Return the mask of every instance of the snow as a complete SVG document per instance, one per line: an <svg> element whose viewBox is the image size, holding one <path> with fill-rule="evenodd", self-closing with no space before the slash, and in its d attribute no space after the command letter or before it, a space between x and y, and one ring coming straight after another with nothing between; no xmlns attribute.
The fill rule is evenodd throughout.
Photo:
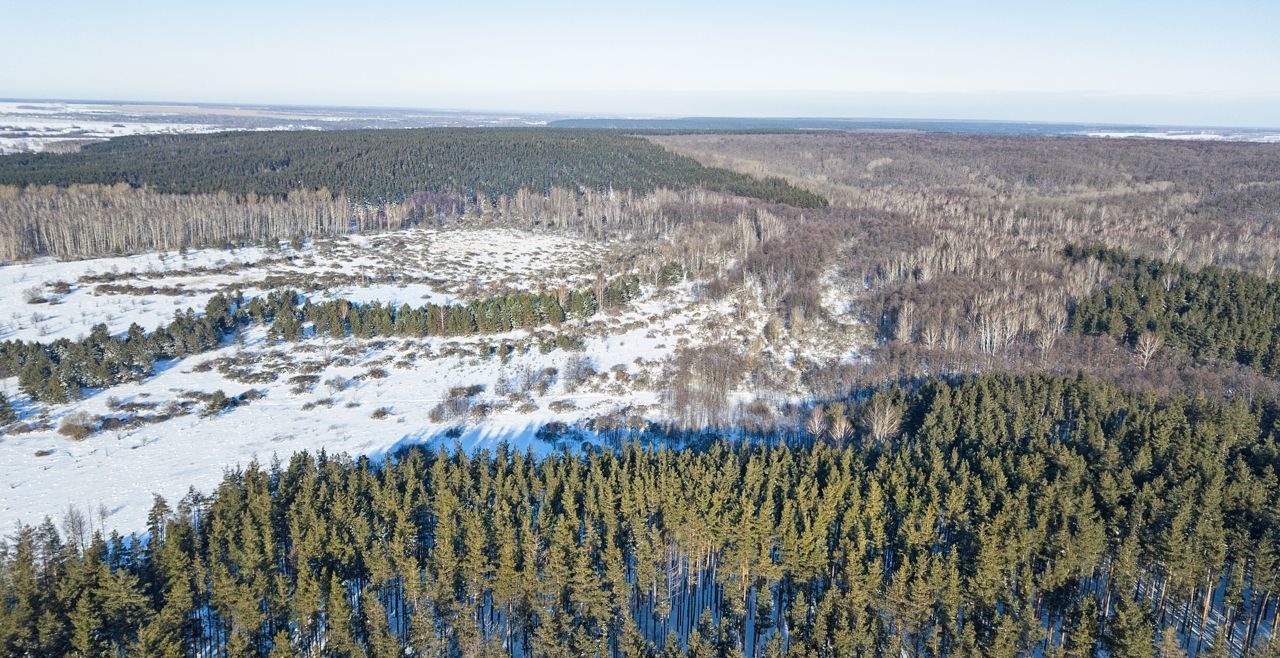
<svg viewBox="0 0 1280 658"><path fill-rule="evenodd" d="M232 263L249 263L261 261L268 255L263 249L241 249L234 252L211 250L190 253L184 258L175 253L64 262L44 259L28 263L11 264L0 267L0 334L0 338L48 342L61 338L76 338L87 334L92 326L104 322L112 333L124 332L134 321L149 330L171 319L175 311L191 308L201 309L215 292L199 292L193 288L183 295L102 295L95 293L96 284L78 282L83 277L118 272L124 277L120 282L147 285L182 283L216 283L212 280L156 280L151 278L176 270L203 267L220 267ZM60 282L71 284L70 293L55 294L51 287ZM30 295L43 296L57 303L27 303Z"/></svg>
<svg viewBox="0 0 1280 658"><path fill-rule="evenodd" d="M215 124L159 121L153 119L165 116L159 113L150 115L151 120L137 120L110 118L95 118L95 115L112 114L104 109L82 104L51 103L0 102L0 154L22 152L38 152L59 141L72 140L89 140L98 141L126 135L145 134L207 133L225 129Z"/></svg>
<svg viewBox="0 0 1280 658"><path fill-rule="evenodd" d="M498 336L373 340L310 337L296 343L271 344L259 326L218 350L165 364L148 380L87 393L85 398L66 405L36 405L20 393L15 377L0 379L0 390L17 403L21 420L44 428L0 436L0 534L51 517L57 522L72 505L110 530L141 531L155 493L174 503L192 487L207 494L229 469L288 457L299 450L379 457L411 444L490 450L503 442L542 455L559 448L534 436L548 422L559 421L579 428L563 445L609 440L581 429L584 422L610 413L630 419L667 420L661 398L667 362L680 346L722 341L759 344L769 315L761 310L758 291L747 287L720 302L701 301L691 282L664 290L645 288L643 297L615 315L604 313L564 327L584 337L583 351L540 350L535 332L517 331ZM217 249L64 262L48 260L0 266L0 339L48 340L83 335L98 321L119 333L135 322L149 330L169 320L176 309L201 308L216 291L241 289L248 295L263 293L269 275L313 297L415 305L461 301L509 289L536 291L587 284L611 259L613 246L550 234L492 228L465 230L420 229L313 241L301 247ZM100 431L78 442L55 431L69 415L121 416L120 404L152 405L140 415L155 414L198 393L242 394L252 388L263 397L211 417L200 416L202 403L195 403L190 414L130 429ZM821 359L854 358L865 326L845 313L835 323L846 339L826 334L767 345L763 352L784 363L800 352ZM598 375L571 391L561 375L548 389L513 398L496 388L500 379L516 384L528 374L555 367L563 374L570 359L587 358ZM474 403L492 405L492 412L480 417L433 419L432 411L457 386L484 385ZM732 401L746 404L762 393L780 401L795 393L743 389L731 393ZM115 294L98 293L99 283L81 277L114 273L111 284L134 287ZM237 369L278 375L269 383L245 383L242 372L216 366L234 360ZM504 342L527 348L503 360L478 355ZM22 296L31 287L57 302L28 304ZM315 385L299 387L289 380L303 373L317 376ZM832 294L829 304L839 308L848 290ZM66 282L70 289L59 294L55 282ZM377 419L374 411L385 408L390 415ZM329 385L338 377L348 386Z"/></svg>
<svg viewBox="0 0 1280 658"><path fill-rule="evenodd" d="M1280 132L1217 130L1168 130L1164 131L1097 131L1080 133L1086 136L1098 138L1129 139L1149 139L1172 140L1205 141L1231 141L1265 143L1280 143Z"/></svg>
<svg viewBox="0 0 1280 658"><path fill-rule="evenodd" d="M504 442L542 454L556 448L533 435L551 419L572 423L621 408L656 408L657 393L604 381L569 392L561 379L542 395L530 392L537 409L524 413L493 388L500 377L518 381L522 372L564 367L569 357L586 356L602 374L619 365L638 375L637 358L646 359L652 380L660 381L660 362L677 346L672 331L709 314L709 309L695 309L688 286L640 301L621 315L593 317L581 355L558 350L542 354L528 332L470 338L369 341L313 338L285 345L270 345L261 326L247 330L243 342L165 365L147 380L93 392L71 404L45 407L23 397L13 376L0 381L0 390L17 403L24 422L39 422L47 412L45 429L0 435L0 502L0 533L50 517L58 521L71 505L104 519L106 529L141 530L154 493L176 502L190 487L209 492L227 469L304 450L379 457L405 444L428 443L478 450ZM98 321L119 333L135 322L149 330L169 320L176 310L200 309L219 290L243 289L249 295L262 293L264 277L294 274L317 285L311 297L415 305L461 301L491 288L536 290L588 281L608 247L561 236L502 229L458 231L414 230L313 241L300 248L208 250L62 262L48 259L0 266L0 302L6 310L0 338L47 341L84 335ZM254 388L264 397L212 417L201 417L199 402L191 414L126 430L100 432L78 442L55 431L67 416L81 411L93 416L122 415L113 405L136 403L153 405L150 415L194 392L240 394ZM474 400L500 407L483 419L432 421L430 412L455 386L484 385L485 391ZM251 369L279 374L273 383L245 384L202 365L238 355ZM308 363L327 364L332 356L341 358L315 372L320 382L300 393L290 381ZM504 363L496 357L480 359L481 347L503 342L530 345ZM114 273L111 284L139 287L119 294L103 294L84 276ZM57 303L26 303L28 288L54 299ZM180 286L176 294L152 293L140 288ZM339 376L351 384L340 390L325 383ZM381 367L387 376L355 378ZM56 282L71 284L67 292L56 293ZM372 416L381 407L391 412L385 419Z"/></svg>
<svg viewBox="0 0 1280 658"><path fill-rule="evenodd" d="M365 286L345 286L327 290L311 297L317 300L342 299L362 304L378 302L398 307L403 304L414 306L421 306L428 303L440 305L451 304L459 301L458 297L437 291L433 287L422 284L380 284Z"/></svg>
<svg viewBox="0 0 1280 658"><path fill-rule="evenodd" d="M556 448L533 437L538 428L551 420L576 421L622 407L645 407L659 402L653 391L602 392L598 390L566 391L562 379L543 395L532 394L538 410L523 414L512 407L466 423L460 436L448 437L443 432L460 424L458 420L431 421L430 412L455 387L481 383L486 389L475 401L494 403L504 400L492 389L500 376L514 377L523 369L564 368L567 359L577 355L557 350L543 355L536 347L507 361L469 356L421 356L409 368L386 362L409 353L438 355L448 343L473 348L482 342L497 344L502 335L463 340L436 338L392 342L382 350L367 349L368 342L313 339L281 346L269 345L261 329L250 330L246 343L185 359L143 382L114 387L79 402L51 409L55 423L75 410L101 416L111 413L109 400L159 404L180 399L181 392L222 390L233 396L255 387L266 396L207 419L196 413L134 430L101 432L77 442L50 430L0 437L0 507L0 529L10 530L18 523L35 524L48 515L58 521L71 505L95 515L104 509L106 528L128 531L142 529L154 493L176 502L191 486L208 493L218 484L225 470L256 460L262 463L303 450L381 456L411 443L479 450L504 443L543 455ZM295 394L288 371L269 384L242 384L225 378L215 370L200 372L196 365L247 350L255 363L267 363L277 351L300 360L313 360L346 344L359 345L363 351L352 364L324 367L313 390ZM582 355L591 359L600 373L620 364L635 374L635 358L658 359L669 353L675 342L644 326L623 334L589 339ZM671 307L667 302L646 302L617 320L630 323ZM658 328L669 330L685 322L682 313L668 313ZM376 366L386 369L386 378L352 379ZM350 387L338 391L324 383L338 377L348 378ZM549 404L567 399L576 408L552 412ZM12 397L17 392L14 378L2 384ZM371 414L382 407L392 414L379 420ZM304 405L329 399L331 403L304 410ZM505 337L518 340L522 331Z"/></svg>
<svg viewBox="0 0 1280 658"><path fill-rule="evenodd" d="M148 331L171 320L174 312L193 308L200 312L213 294L240 290L251 296L267 289L267 277L291 277L287 285L320 299L346 298L355 301L418 305L453 302L508 288L539 291L566 284L585 284L590 268L609 246L565 237L504 229L449 231L416 228L405 231L313 241L300 250L251 247L232 250L211 249L63 262L46 259L0 267L0 339L49 341L86 335L92 326L104 322L112 333L122 333L134 322ZM141 288L165 288L167 294L104 293L98 289L104 283ZM113 274L111 282L86 281L81 278ZM54 303L27 303L28 296L41 296ZM70 284L69 292L57 294L55 284Z"/></svg>

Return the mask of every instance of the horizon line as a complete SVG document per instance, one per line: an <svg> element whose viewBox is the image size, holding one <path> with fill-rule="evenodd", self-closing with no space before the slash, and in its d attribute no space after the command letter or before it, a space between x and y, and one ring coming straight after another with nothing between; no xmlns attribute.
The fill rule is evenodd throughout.
<svg viewBox="0 0 1280 658"><path fill-rule="evenodd" d="M317 109L365 111L374 110L433 112L456 114L506 115L597 120L650 121L672 121L702 119L780 121L834 121L857 122L888 121L949 123L959 124L976 123L1052 126L1057 125L1089 127L1137 128L1229 129L1257 131L1280 130L1280 125L1244 125L1179 123L1026 119L946 118L919 116L869 116L782 114L776 115L636 113L618 112L594 112L578 110L519 110L476 107L436 107L409 105L364 105L245 101L148 100L119 98L25 97L0 97L0 102L21 103L73 103L91 105L135 105L282 109ZM1049 94L1066 92L1026 92Z"/></svg>

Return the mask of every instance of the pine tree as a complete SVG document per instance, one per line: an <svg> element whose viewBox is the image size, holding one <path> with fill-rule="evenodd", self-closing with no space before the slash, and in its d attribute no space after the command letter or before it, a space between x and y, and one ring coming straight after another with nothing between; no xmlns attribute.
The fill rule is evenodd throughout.
<svg viewBox="0 0 1280 658"><path fill-rule="evenodd" d="M17 414L8 398L2 393L0 393L0 426L14 422L17 418Z"/></svg>
<svg viewBox="0 0 1280 658"><path fill-rule="evenodd" d="M1151 658L1154 652L1155 640L1154 625L1151 618L1149 609L1143 603L1134 601L1127 596L1118 596L1114 612L1106 627L1106 645L1111 655L1117 658Z"/></svg>
<svg viewBox="0 0 1280 658"><path fill-rule="evenodd" d="M1158 658L1184 658L1187 654L1182 648L1175 626L1169 625L1163 629L1156 647L1156 654Z"/></svg>

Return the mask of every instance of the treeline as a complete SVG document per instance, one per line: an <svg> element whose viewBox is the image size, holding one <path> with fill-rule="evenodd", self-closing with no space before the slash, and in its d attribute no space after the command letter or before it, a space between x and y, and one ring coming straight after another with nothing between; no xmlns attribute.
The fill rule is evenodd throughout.
<svg viewBox="0 0 1280 658"><path fill-rule="evenodd" d="M75 259L183 249L253 245L273 246L309 238L338 236L356 232L390 231L417 226L435 228L500 225L526 229L550 229L580 235L589 239L661 237L677 226L705 222L727 222L762 202L699 189L677 191L662 188L651 192L554 188L544 193L522 189L511 195L500 195L418 192L401 202L365 203L323 188L312 191L296 189L281 197L221 192L214 194L167 194L123 184L108 185L78 184L67 187L43 186L16 187L0 185L0 260L23 260L41 256Z"/></svg>
<svg viewBox="0 0 1280 658"><path fill-rule="evenodd" d="M315 303L291 291L275 291L246 301L242 295L217 294L208 302L201 316L192 309L180 313L167 325L149 333L135 323L121 336L112 336L104 323L94 326L88 336L77 340L64 338L48 343L13 340L0 343L0 367L17 376L21 391L38 401L55 405L79 398L83 389L108 387L152 376L156 361L183 357L219 348L228 336L253 323L268 327L269 339L297 341L305 336L305 323L312 323L317 336L390 337L453 336L502 333L590 317L602 308L618 307L640 296L639 277L632 275L599 282L592 288L541 293L517 293L457 304L394 307L378 303L360 304L341 299Z"/></svg>
<svg viewBox="0 0 1280 658"><path fill-rule="evenodd" d="M495 454L437 453L415 448L379 463L298 453L286 463L229 472L213 495L188 494L175 508L157 497L145 542L97 535L73 515L63 535L50 523L17 531L0 560L0 651L6 655L289 656L594 656L1087 656L1276 655L1277 594L1280 589L1280 453L1276 404L1134 397L1086 379L981 377L881 395L902 414L901 436L884 442L862 427L842 449L820 444L760 446L713 442L703 449L584 451L538 459L500 447Z"/></svg>
<svg viewBox="0 0 1280 658"><path fill-rule="evenodd" d="M248 243L264 244L322 236L400 229L415 221L412 203L356 204L343 195L335 195L324 189L312 191L294 189L279 197L227 193L179 195L158 193L121 184L110 185L32 186L24 188L0 185L0 260L12 261L47 255L65 259L85 258L204 247L223 247Z"/></svg>
<svg viewBox="0 0 1280 658"><path fill-rule="evenodd" d="M807 207L825 206L825 198L792 186L780 178L759 179L722 169L707 167L643 139L608 131L537 129L431 128L398 130L235 132L202 135L132 136L88 146L73 154L20 154L0 157L0 184L67 186L80 183L145 185L159 192L256 194L281 197L298 189L328 189L363 202L399 202L419 191L510 196L525 188L545 193L553 188L645 191L699 187Z"/></svg>
<svg viewBox="0 0 1280 658"><path fill-rule="evenodd" d="M1071 316L1070 330L1080 333L1110 335L1143 351L1165 346L1185 351L1197 360L1233 361L1269 376L1280 374L1280 284L1250 273L1212 266L1197 270L1157 259L1131 256L1122 250L1093 246L1069 246L1065 255L1074 260L1094 259L1108 266L1116 278L1111 284L1079 302Z"/></svg>

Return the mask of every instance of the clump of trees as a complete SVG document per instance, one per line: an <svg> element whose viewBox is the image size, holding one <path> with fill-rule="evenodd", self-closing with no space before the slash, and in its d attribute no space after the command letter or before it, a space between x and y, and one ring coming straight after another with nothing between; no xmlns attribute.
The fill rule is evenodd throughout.
<svg viewBox="0 0 1280 658"><path fill-rule="evenodd" d="M202 315L197 315L193 309L177 313L170 323L150 333L135 323L121 336L111 335L105 324L95 325L87 336L80 340L60 339L47 344L17 340L0 342L0 362L7 371L16 374L22 391L40 402L63 403L78 398L83 388L103 388L129 381L138 381L151 375L156 361L187 356L212 349L220 345L227 334L245 322L247 316L237 311L243 302L241 298L218 294L209 301ZM277 305L284 302L278 295L271 302Z"/></svg>
<svg viewBox="0 0 1280 658"><path fill-rule="evenodd" d="M1071 246L1065 251L1068 257L1077 260L1093 259L1105 264L1115 276L1111 284L1079 302L1071 317L1070 328L1073 332L1108 335L1133 346L1144 368L1161 347L1182 350L1196 359L1232 361L1269 376L1280 374L1280 284L1250 273L1214 266L1193 270L1181 264L1150 258L1134 257L1121 250L1095 246Z"/></svg>
<svg viewBox="0 0 1280 658"><path fill-rule="evenodd" d="M1135 396L1085 378L984 376L883 393L900 412L897 429L885 441L727 444L677 451L628 445L617 451L560 452L541 459L503 448L473 455L412 449L379 462L299 453L286 462L231 471L208 498L192 492L175 507L157 497L144 542L92 533L73 516L64 535L51 524L19 528L0 554L0 651L5 655L149 655L522 656L972 656L1149 656L1275 654L1280 586L1276 404L1183 397ZM571 430L553 426L546 438Z"/></svg>
<svg viewBox="0 0 1280 658"><path fill-rule="evenodd" d="M8 397L4 393L0 393L0 426L7 425L17 420L17 413Z"/></svg>

